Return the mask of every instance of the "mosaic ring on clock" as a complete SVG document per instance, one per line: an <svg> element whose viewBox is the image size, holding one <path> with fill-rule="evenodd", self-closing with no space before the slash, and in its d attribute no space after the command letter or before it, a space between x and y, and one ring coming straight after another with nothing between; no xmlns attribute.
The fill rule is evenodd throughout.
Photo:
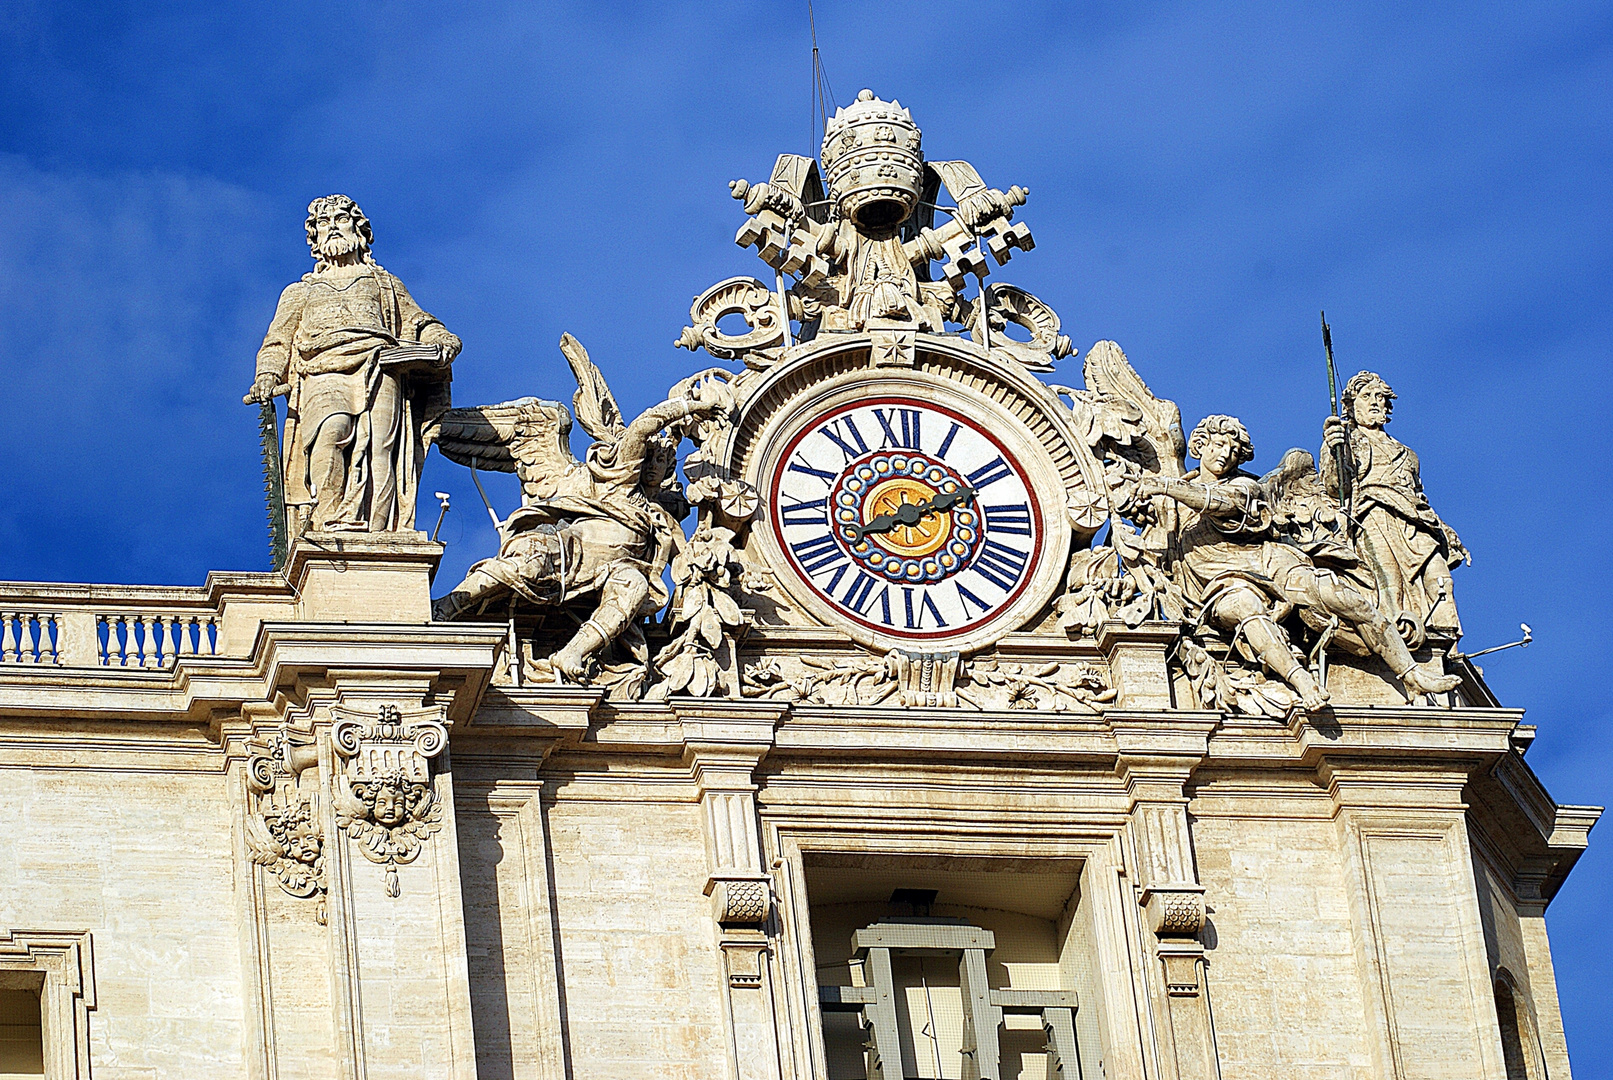
<svg viewBox="0 0 1613 1080"><path fill-rule="evenodd" d="M893 514L902 503L917 505L966 487L966 479L951 467L920 452L875 452L849 465L838 477L829 496L835 535L854 561L870 573L895 583L920 584L941 581L969 565L982 546L983 536L978 513L966 503L930 513L913 524L897 524L882 533L863 533L859 530L882 515Z"/></svg>

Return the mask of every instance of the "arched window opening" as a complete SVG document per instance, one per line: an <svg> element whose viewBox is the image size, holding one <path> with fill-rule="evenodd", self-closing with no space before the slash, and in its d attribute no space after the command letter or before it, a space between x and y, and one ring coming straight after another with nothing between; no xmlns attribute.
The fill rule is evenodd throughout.
<svg viewBox="0 0 1613 1080"><path fill-rule="evenodd" d="M1522 1001L1509 972L1502 968L1497 973L1494 988L1507 1080L1547 1080L1544 1064L1526 1000Z"/></svg>

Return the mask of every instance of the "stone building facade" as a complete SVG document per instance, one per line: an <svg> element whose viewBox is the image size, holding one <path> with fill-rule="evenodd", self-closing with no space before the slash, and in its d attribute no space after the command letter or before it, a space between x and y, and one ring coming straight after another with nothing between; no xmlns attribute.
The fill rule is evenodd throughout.
<svg viewBox="0 0 1613 1080"><path fill-rule="evenodd" d="M1353 380L1315 458L1297 450L1263 478L1241 472L1250 434L1225 415L1184 428L1111 341L1087 351L1080 389L1042 378L1073 350L1050 306L986 275L1033 242L1014 215L1027 193L988 188L965 161L927 161L907 111L866 92L829 124L821 162L784 155L767 183L732 185L772 279L732 278L698 296L681 343L727 363L695 374L630 422L578 342L562 342L579 384L571 408L539 398L452 409L445 374L459 343L369 260L370 225L351 201L316 200L307 229L319 265L276 316L253 386L273 440L277 395L306 435L267 447L280 563L273 573L213 573L203 588L0 584L0 1074L116 1080L153 1077L845 1080L849 1078L1567 1078L1570 1073L1543 915L1601 811L1554 803L1524 761L1534 731L1495 699L1459 643L1449 571L1464 549L1423 498L1415 455L1386 434L1388 383ZM518 474L524 505L501 521L501 548L456 586L433 580L442 549L368 484L389 453L388 492L412 492L427 447L461 463ZM569 451L574 420L593 440L582 461ZM360 434L321 444L329 416Z"/></svg>

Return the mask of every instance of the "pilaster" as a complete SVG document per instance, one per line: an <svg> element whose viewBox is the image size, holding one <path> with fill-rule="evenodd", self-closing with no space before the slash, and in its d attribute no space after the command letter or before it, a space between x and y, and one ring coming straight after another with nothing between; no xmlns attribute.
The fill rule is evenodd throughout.
<svg viewBox="0 0 1613 1080"><path fill-rule="evenodd" d="M767 870L758 824L754 770L773 745L773 731L784 713L783 707L710 701L671 706L682 726L685 760L699 792L705 829L709 876L706 885L723 960L730 1072L734 1080L783 1080L786 1050L779 1042L773 962L776 925L771 874Z"/></svg>
<svg viewBox="0 0 1613 1080"><path fill-rule="evenodd" d="M1194 770L1208 753L1208 738L1220 719L1214 714L1177 712L1168 716L1114 711L1105 717L1114 732L1118 749L1117 772L1128 793L1131 834L1136 853L1138 895L1152 938L1148 945L1159 963L1150 980L1151 997L1161 1021L1161 1075L1179 1080L1212 1080L1220 1073L1209 1007L1201 934L1206 922L1205 889L1197 880L1188 816L1186 786Z"/></svg>
<svg viewBox="0 0 1613 1080"><path fill-rule="evenodd" d="M1464 793L1472 762L1412 756L1399 762L1342 758L1324 759L1318 775L1334 801L1366 1014L1374 1030L1371 1042L1378 1076L1398 1078L1502 1080L1506 1077L1468 839Z"/></svg>
<svg viewBox="0 0 1613 1080"><path fill-rule="evenodd" d="M302 537L294 547L287 574L298 593L298 622L263 624L250 661L265 679L265 700L242 706L240 734L232 736L242 809L239 850L250 884L242 892L243 954L255 1049L247 1055L255 1076L335 1075L346 1080L391 1080L424 1075L474 1080L476 1065L449 734L472 721L505 642L503 628L430 624L428 579L441 547L411 534Z"/></svg>

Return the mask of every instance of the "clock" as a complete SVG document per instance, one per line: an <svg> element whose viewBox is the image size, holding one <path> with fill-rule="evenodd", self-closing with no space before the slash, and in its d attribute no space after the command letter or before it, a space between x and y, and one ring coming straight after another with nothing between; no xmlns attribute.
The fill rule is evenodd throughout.
<svg viewBox="0 0 1613 1080"><path fill-rule="evenodd" d="M869 645L923 652L974 649L1017 627L1046 603L1062 575L1069 545L1062 477L1049 452L1022 419L980 390L915 372L864 371L816 394L804 394L771 425L760 454L759 487L764 491L768 562L784 570L780 580L803 607Z"/></svg>

